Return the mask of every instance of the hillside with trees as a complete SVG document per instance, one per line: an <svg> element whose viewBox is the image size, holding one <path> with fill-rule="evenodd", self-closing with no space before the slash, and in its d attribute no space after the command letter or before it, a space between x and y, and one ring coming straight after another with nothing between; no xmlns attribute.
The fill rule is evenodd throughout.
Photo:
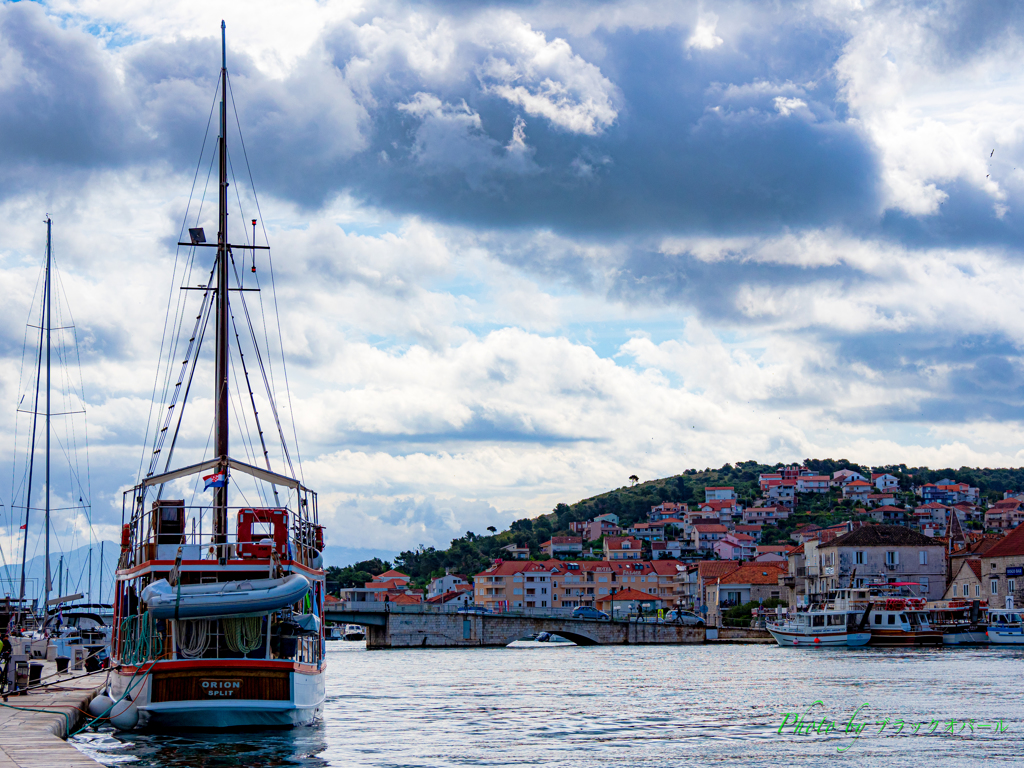
<svg viewBox="0 0 1024 768"><path fill-rule="evenodd" d="M391 566L409 575L414 587L424 587L432 577L443 575L446 569L472 577L489 566L493 559L501 556L501 549L510 544L529 548L532 557L540 559L542 555L540 544L553 536L570 534L570 523L589 520L600 514L615 513L624 529L647 519L650 508L664 502L703 502L706 486L733 486L741 504L749 506L760 497L758 476L786 465L781 463L769 465L750 460L713 469L688 469L678 475L642 482L634 475L628 478L629 484L571 504L559 503L550 513L514 521L507 530L499 532L492 525L482 536L471 531L453 540L447 549L424 547L400 553L392 565L377 560L358 563L345 569L331 568L328 578L346 587L361 584ZM946 478L978 487L985 502L1001 499L1004 491L1024 489L1024 468L985 468L935 469L897 465L872 467L842 459L806 459L804 465L817 473L830 475L840 469L851 469L866 475L873 471L890 473L899 479L898 504L916 504L910 488ZM839 500L835 494L821 495L801 494L794 515L777 528L765 526L761 543L785 542L793 528L808 522L827 525L856 517L853 502Z"/></svg>

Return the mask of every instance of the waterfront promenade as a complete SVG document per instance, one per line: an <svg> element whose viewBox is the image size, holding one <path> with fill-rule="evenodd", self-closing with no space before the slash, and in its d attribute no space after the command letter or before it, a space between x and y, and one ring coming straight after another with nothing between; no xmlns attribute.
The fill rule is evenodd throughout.
<svg viewBox="0 0 1024 768"><path fill-rule="evenodd" d="M103 679L101 674L75 680L72 673L66 676L48 678L61 682L20 695L11 695L6 703L0 706L0 768L96 768L97 763L64 740L70 731L83 721L89 703L96 694L96 684ZM57 671L54 662L45 662L42 677L46 678Z"/></svg>

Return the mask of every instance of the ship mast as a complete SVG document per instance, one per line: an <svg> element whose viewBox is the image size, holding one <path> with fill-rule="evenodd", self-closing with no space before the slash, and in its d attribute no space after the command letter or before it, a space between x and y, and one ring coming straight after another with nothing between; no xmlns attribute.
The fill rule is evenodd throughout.
<svg viewBox="0 0 1024 768"><path fill-rule="evenodd" d="M229 354L228 315L228 255L229 251L227 197L228 193L226 129L227 123L226 101L227 95L226 42L226 26L222 19L222 56L219 155L219 224L217 254L216 329L216 346L215 409L216 435L215 452L220 462L218 471L224 473L226 478L229 443L228 378ZM223 486L214 489L214 513L213 522L214 542L217 546L226 543L228 490L226 481Z"/></svg>
<svg viewBox="0 0 1024 768"><path fill-rule="evenodd" d="M51 404L51 336L52 324L51 320L52 302L52 220L47 216L47 228L46 305L46 365L45 466L45 596L42 605L42 612L45 617L52 585L50 563L50 531L51 523L50 514L51 492L50 474Z"/></svg>
<svg viewBox="0 0 1024 768"><path fill-rule="evenodd" d="M50 308L51 292L51 269L52 251L51 246L52 220L47 215L46 265L44 283L44 317L40 327L40 345L37 360L37 370L27 482L24 531L19 596L19 610L24 604L26 593L26 572L28 533L32 506L32 486L37 428L39 392L42 367L43 341L45 337L46 357L46 465L45 476L46 484L45 507L45 594L43 609L48 598L51 586L51 578L49 552L50 502L50 370L51 312Z"/></svg>

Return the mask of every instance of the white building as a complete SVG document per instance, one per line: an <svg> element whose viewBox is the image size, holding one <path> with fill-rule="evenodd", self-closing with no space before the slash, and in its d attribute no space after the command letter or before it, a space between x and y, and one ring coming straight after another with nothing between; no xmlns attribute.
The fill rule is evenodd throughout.
<svg viewBox="0 0 1024 768"><path fill-rule="evenodd" d="M705 487L705 502L715 501L734 500L737 498L733 487Z"/></svg>
<svg viewBox="0 0 1024 768"><path fill-rule="evenodd" d="M455 587L461 585L469 585L469 581L464 576L457 574L451 574L450 569L446 569L446 575L433 579L428 586L427 597L429 598L438 596L451 591L455 591Z"/></svg>

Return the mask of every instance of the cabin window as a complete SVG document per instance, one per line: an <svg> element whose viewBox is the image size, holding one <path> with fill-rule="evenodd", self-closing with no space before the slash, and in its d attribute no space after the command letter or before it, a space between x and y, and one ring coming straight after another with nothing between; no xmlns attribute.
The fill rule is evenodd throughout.
<svg viewBox="0 0 1024 768"><path fill-rule="evenodd" d="M882 622L882 618L881 614L876 614L874 618L875 619L874 623L880 625Z"/></svg>
<svg viewBox="0 0 1024 768"><path fill-rule="evenodd" d="M990 592L993 596L998 594L998 579L990 579Z"/></svg>
<svg viewBox="0 0 1024 768"><path fill-rule="evenodd" d="M824 616L820 615L814 615L812 618L812 626L817 627L824 626Z"/></svg>
<svg viewBox="0 0 1024 768"><path fill-rule="evenodd" d="M919 551L919 564L924 565L928 563L927 551Z"/></svg>
<svg viewBox="0 0 1024 768"><path fill-rule="evenodd" d="M854 554L854 563L860 565L864 564L864 551L856 551Z"/></svg>
<svg viewBox="0 0 1024 768"><path fill-rule="evenodd" d="M896 620L896 615L894 614L888 614L887 620L887 624L892 625L896 624L895 618Z"/></svg>
<svg viewBox="0 0 1024 768"><path fill-rule="evenodd" d="M900 615L899 613L899 622L902 623L909 623L908 617L907 614L905 614L901 613Z"/></svg>

